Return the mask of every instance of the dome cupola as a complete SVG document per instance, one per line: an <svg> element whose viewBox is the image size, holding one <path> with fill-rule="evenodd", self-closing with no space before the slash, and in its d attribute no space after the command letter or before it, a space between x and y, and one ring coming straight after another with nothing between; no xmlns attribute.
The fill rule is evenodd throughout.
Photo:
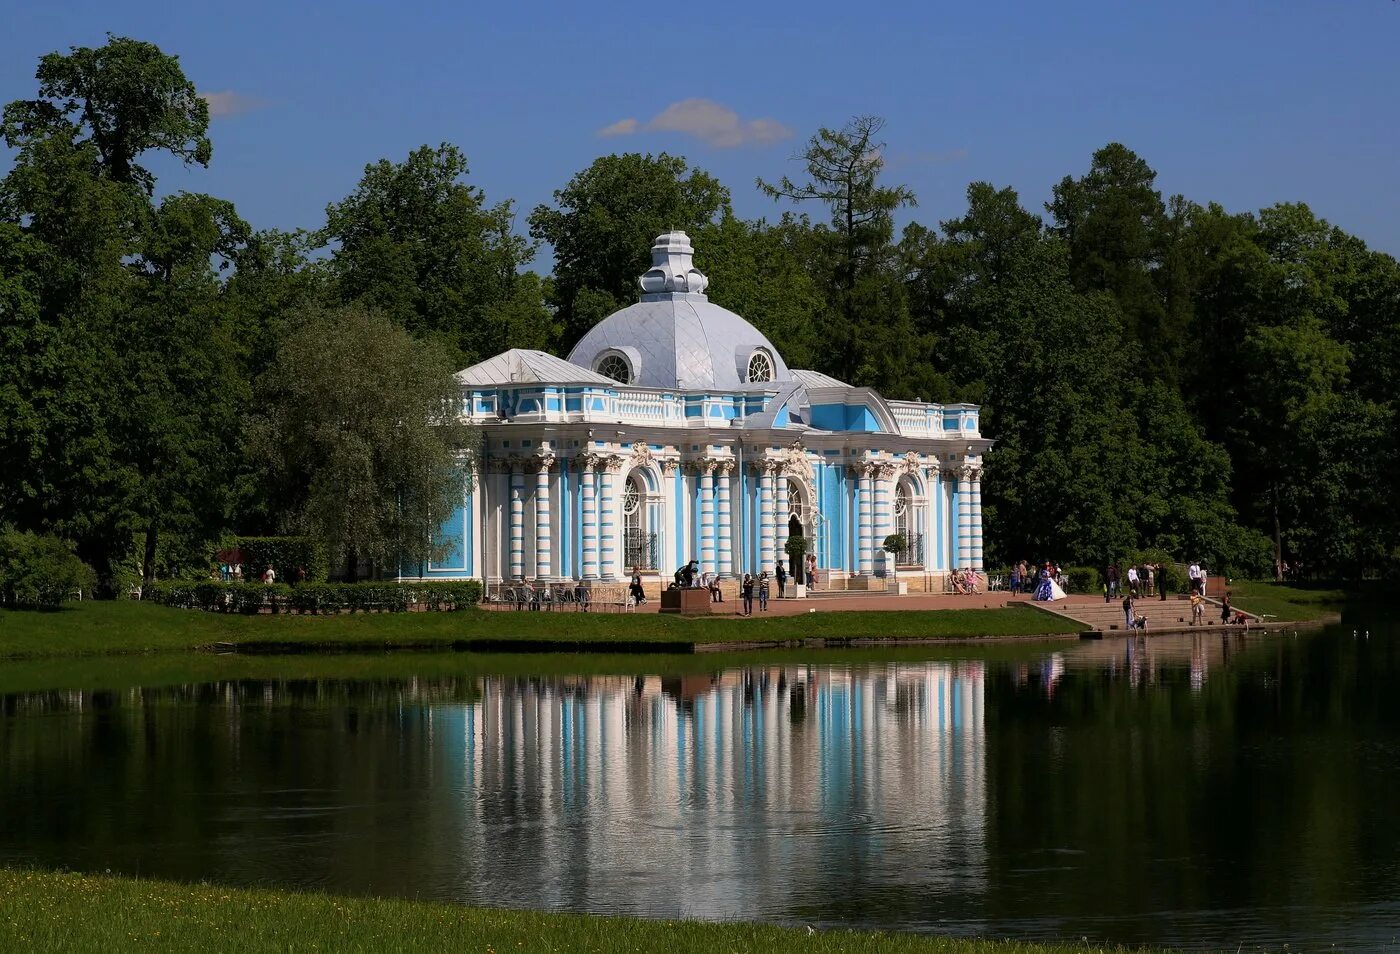
<svg viewBox="0 0 1400 954"><path fill-rule="evenodd" d="M738 315L711 302L704 293L710 282L693 264L694 249L686 232L672 231L658 236L652 248L652 266L638 279L642 294L639 302L619 310L594 326L570 352L567 361L627 385L670 390L726 391L774 388L791 380L791 374L780 354L763 334Z"/></svg>
<svg viewBox="0 0 1400 954"><path fill-rule="evenodd" d="M682 231L672 231L659 236L652 248L652 267L640 277L639 284L645 296L679 293L702 295L708 285L708 279L692 265L694 250L686 233Z"/></svg>

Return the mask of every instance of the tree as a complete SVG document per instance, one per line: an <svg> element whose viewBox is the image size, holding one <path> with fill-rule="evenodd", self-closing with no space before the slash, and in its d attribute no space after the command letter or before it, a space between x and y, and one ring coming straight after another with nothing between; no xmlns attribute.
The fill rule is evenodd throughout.
<svg viewBox="0 0 1400 954"><path fill-rule="evenodd" d="M612 312L636 300L638 279L650 266L650 248L659 234L675 229L695 233L730 211L730 191L706 172L690 166L683 157L631 153L600 157L553 194L554 206L539 204L529 217L531 236L552 245L555 261L552 298L560 324L560 348L568 351L592 326Z"/></svg>
<svg viewBox="0 0 1400 954"><path fill-rule="evenodd" d="M1153 277L1161 261L1165 210L1160 193L1155 188L1155 172L1135 153L1115 141L1094 153L1089 173L1078 179L1067 176L1053 189L1054 198L1045 206L1054 218L1056 232L1069 244L1071 278L1078 292L1105 291L1114 296L1125 317L1129 336L1141 343L1150 366L1170 377L1174 369L1162 369L1154 346L1173 331L1164 326L1165 311Z"/></svg>
<svg viewBox="0 0 1400 954"><path fill-rule="evenodd" d="M381 567L442 557L431 528L461 503L466 478L461 456L471 450L471 432L460 422L461 393L446 357L379 312L357 303L333 308L310 305L298 310L269 370L259 381L255 413L247 421L248 451L266 471L263 492L280 503L282 529L326 540L346 562L353 579L363 558Z"/></svg>
<svg viewBox="0 0 1400 954"><path fill-rule="evenodd" d="M933 342L917 334L909 318L907 298L898 273L898 256L892 243L894 212L917 203L908 187L880 185L884 143L877 141L885 120L859 115L838 131L822 127L798 158L804 163L809 180L800 184L785 176L771 184L758 179L758 187L771 198L825 204L829 212L829 223L813 228L808 269L821 281L829 306L829 319L820 334L829 343L827 371L851 383L880 387L896 397L913 397L921 378L908 373L925 363Z"/></svg>
<svg viewBox="0 0 1400 954"><path fill-rule="evenodd" d="M771 340L790 367L807 368L815 366L823 352L817 330L825 299L806 268L801 246L806 238L797 224L787 220L777 225L745 220L726 211L717 224L701 226L692 237L697 250L696 265L711 280L706 292L712 301L741 315Z"/></svg>
<svg viewBox="0 0 1400 954"><path fill-rule="evenodd" d="M1327 415L1345 384L1349 354L1345 347L1327 337L1319 321L1309 316L1295 323L1259 328L1246 339L1241 358L1248 377L1244 383L1250 395L1237 424L1244 465L1254 472L1263 491L1257 505L1270 522L1276 572L1280 574L1284 553L1284 525L1290 509L1297 514L1300 499L1310 492L1293 477L1307 472L1300 468L1310 445L1307 434L1327 431Z"/></svg>
<svg viewBox="0 0 1400 954"><path fill-rule="evenodd" d="M239 415L248 398L229 336L215 261L223 268L238 258L251 232L229 202L197 194L179 193L165 198L152 216L139 251L129 265L141 278L122 343L122 397L112 416L119 454L132 478L131 512L142 536L142 580L147 586L154 580L161 534L176 530L192 538L178 565L225 528L231 505L231 471L237 455Z"/></svg>
<svg viewBox="0 0 1400 954"><path fill-rule="evenodd" d="M102 174L116 182L138 186L148 195L154 188L154 176L136 161L143 153L159 149L190 163L207 166L213 149L205 134L209 120L208 105L185 76L176 57L165 54L154 44L108 34L108 42L100 48L72 47L67 55L52 53L42 57L35 77L39 80L38 99L11 102L4 111L3 131L7 144L16 149L36 140L57 139L74 144L91 143Z"/></svg>
<svg viewBox="0 0 1400 954"><path fill-rule="evenodd" d="M423 145L398 164L383 160L366 166L361 182L350 196L327 209L327 223L319 235L321 244L335 244L331 267L342 300L363 302L378 309L421 338L439 342L459 367L479 361L508 347L543 348L552 331L539 278L520 273L532 260L537 247L514 231L513 202L488 205L483 191L464 182L469 170L466 157L458 147L444 142L435 149Z"/></svg>

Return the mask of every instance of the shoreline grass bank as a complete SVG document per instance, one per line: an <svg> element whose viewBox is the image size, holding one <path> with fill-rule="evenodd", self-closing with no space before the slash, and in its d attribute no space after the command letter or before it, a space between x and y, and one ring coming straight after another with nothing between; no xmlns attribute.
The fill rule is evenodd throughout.
<svg viewBox="0 0 1400 954"><path fill-rule="evenodd" d="M356 952L583 952L666 951L672 954L731 952L898 954L1050 954L1120 950L1102 947L933 938L913 935L848 931L817 931L738 922L652 921L631 918L468 907L446 903L346 897L285 891L240 889L206 884L192 885L105 875L86 875L0 868L0 951L101 952L135 947L179 950L259 952L317 950Z"/></svg>
<svg viewBox="0 0 1400 954"><path fill-rule="evenodd" d="M202 650L219 646L253 652L300 652L405 649L419 650L672 652L690 653L703 649L773 648L822 641L835 645L852 640L973 640L1068 635L1076 631L1075 624L1025 607L915 611L830 612L746 620L677 617L654 614L613 614L501 612L476 609L437 613L380 613L325 616L217 614L123 601L77 603L54 611L0 611L0 659Z"/></svg>

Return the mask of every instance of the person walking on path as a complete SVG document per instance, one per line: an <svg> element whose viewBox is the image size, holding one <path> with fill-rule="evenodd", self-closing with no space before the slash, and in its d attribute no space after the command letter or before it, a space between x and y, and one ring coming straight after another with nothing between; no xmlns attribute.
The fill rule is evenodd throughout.
<svg viewBox="0 0 1400 954"><path fill-rule="evenodd" d="M1152 564L1144 564L1143 571L1143 581L1145 588L1145 595L1150 598L1154 595L1154 589L1155 579Z"/></svg>
<svg viewBox="0 0 1400 954"><path fill-rule="evenodd" d="M1135 616L1134 609L1134 595L1130 592L1122 599L1122 607L1124 612L1125 622L1125 629L1129 631L1133 629Z"/></svg>
<svg viewBox="0 0 1400 954"><path fill-rule="evenodd" d="M1139 595L1139 578L1136 566L1130 566L1127 572L1127 576L1129 591L1131 596L1135 597Z"/></svg>
<svg viewBox="0 0 1400 954"><path fill-rule="evenodd" d="M1189 565L1187 572L1191 591L1197 591L1202 589L1201 579L1202 573L1201 567L1196 561Z"/></svg>
<svg viewBox="0 0 1400 954"><path fill-rule="evenodd" d="M768 607L769 593L769 581L767 572L762 572L759 578L758 585L759 610L766 612Z"/></svg>
<svg viewBox="0 0 1400 954"><path fill-rule="evenodd" d="M1110 599L1117 598L1119 591L1119 569L1116 563L1111 563L1107 569L1106 576L1108 583Z"/></svg>
<svg viewBox="0 0 1400 954"><path fill-rule="evenodd" d="M779 599L785 598L785 591L787 579L787 571L784 563L781 559L776 562L775 574L777 582Z"/></svg>
<svg viewBox="0 0 1400 954"><path fill-rule="evenodd" d="M1167 598L1167 587L1166 564L1160 562L1156 567L1156 571L1158 589L1159 601L1165 601Z"/></svg>
<svg viewBox="0 0 1400 954"><path fill-rule="evenodd" d="M742 615L746 617L751 617L753 612L754 582L753 578L751 574L746 573L743 578L741 590L742 598Z"/></svg>

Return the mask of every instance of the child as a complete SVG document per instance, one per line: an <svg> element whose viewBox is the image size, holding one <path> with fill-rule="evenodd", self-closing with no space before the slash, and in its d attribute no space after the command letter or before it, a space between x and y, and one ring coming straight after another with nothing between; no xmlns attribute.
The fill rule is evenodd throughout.
<svg viewBox="0 0 1400 954"><path fill-rule="evenodd" d="M1203 605L1204 601L1198 589L1193 589L1190 597L1191 609L1191 626L1204 625Z"/></svg>
<svg viewBox="0 0 1400 954"><path fill-rule="evenodd" d="M1227 591L1223 598L1221 606L1221 619L1224 624L1230 624L1232 616L1231 597L1231 593Z"/></svg>

